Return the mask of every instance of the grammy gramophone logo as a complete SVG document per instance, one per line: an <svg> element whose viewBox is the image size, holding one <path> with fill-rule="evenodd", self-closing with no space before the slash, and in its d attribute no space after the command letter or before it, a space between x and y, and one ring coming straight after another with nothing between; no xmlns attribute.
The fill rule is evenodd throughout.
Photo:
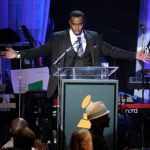
<svg viewBox="0 0 150 150"><path fill-rule="evenodd" d="M90 129L91 127L91 122L89 121L86 113L83 113L83 116L81 117L83 117L79 122L77 126L77 127L81 128L85 128ZM85 108L89 106L88 105L92 103L91 96L89 95L87 95L82 102L81 107L83 109L87 109Z"/></svg>

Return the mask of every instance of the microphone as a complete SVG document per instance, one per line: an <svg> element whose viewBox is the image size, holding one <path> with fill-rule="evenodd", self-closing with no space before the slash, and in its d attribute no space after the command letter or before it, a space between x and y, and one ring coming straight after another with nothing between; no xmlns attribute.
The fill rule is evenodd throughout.
<svg viewBox="0 0 150 150"><path fill-rule="evenodd" d="M24 35L29 42L32 47L32 48L36 46L35 41L31 33L27 28L26 25L22 25L21 28L22 30Z"/></svg>
<svg viewBox="0 0 150 150"><path fill-rule="evenodd" d="M145 28L143 24L140 24L140 29L143 34L144 32L144 30Z"/></svg>
<svg viewBox="0 0 150 150"><path fill-rule="evenodd" d="M78 35L77 40L80 44L81 42L81 37L79 36Z"/></svg>
<svg viewBox="0 0 150 150"><path fill-rule="evenodd" d="M147 45L147 47L150 51L150 40Z"/></svg>
<svg viewBox="0 0 150 150"><path fill-rule="evenodd" d="M149 54L150 50L150 41L149 41L146 48L146 53Z"/></svg>
<svg viewBox="0 0 150 150"><path fill-rule="evenodd" d="M77 38L78 46L79 46L78 49L82 44L81 37L79 35Z"/></svg>
<svg viewBox="0 0 150 150"><path fill-rule="evenodd" d="M72 46L73 46L79 42L78 38L73 44Z"/></svg>

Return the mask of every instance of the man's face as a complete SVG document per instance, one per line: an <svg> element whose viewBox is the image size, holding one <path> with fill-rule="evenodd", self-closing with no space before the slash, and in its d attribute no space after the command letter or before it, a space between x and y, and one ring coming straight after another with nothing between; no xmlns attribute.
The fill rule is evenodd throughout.
<svg viewBox="0 0 150 150"><path fill-rule="evenodd" d="M106 115L102 117L101 116L101 121L104 127L109 127L110 119L109 115L108 114Z"/></svg>
<svg viewBox="0 0 150 150"><path fill-rule="evenodd" d="M70 27L75 35L78 35L82 32L84 24L84 21L82 16L78 17L71 17L71 20L70 18L69 23Z"/></svg>
<svg viewBox="0 0 150 150"><path fill-rule="evenodd" d="M110 119L109 115L107 115L109 114L105 115L102 117L95 119L92 121L94 124L94 125L98 130L106 127L109 127Z"/></svg>

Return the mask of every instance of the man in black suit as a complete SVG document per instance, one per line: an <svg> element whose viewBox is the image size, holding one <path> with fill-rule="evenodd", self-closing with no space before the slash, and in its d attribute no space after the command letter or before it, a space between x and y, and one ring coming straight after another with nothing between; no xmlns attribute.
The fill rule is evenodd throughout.
<svg viewBox="0 0 150 150"><path fill-rule="evenodd" d="M59 67L80 66L99 66L100 64L100 58L103 56L110 56L114 58L118 58L132 60L137 59L145 62L150 60L150 56L149 54L145 54L142 50L140 52L136 53L120 49L116 47L114 47L102 41L102 40L97 32L93 31L86 30L84 29L85 21L85 17L83 12L79 10L75 10L70 13L70 14L69 22L70 28L66 30L53 33L48 43L39 48L34 48L27 50L21 51L18 53L14 50L11 48L7 48L7 51L4 52L5 58L11 58L9 59L22 57L23 58L32 58L40 56L45 56L50 54L52 57L52 63L51 67L50 76L47 93L47 97L49 98L53 96L55 97L57 94L54 96L54 93L57 93L56 91L57 87L57 78L53 76L53 73L57 71L57 67L53 64L64 52L66 50L70 47L72 47L72 49L66 53L65 53L64 57L61 58L59 62ZM78 54L79 50L82 53ZM79 43L83 43L81 44L79 46Z"/></svg>

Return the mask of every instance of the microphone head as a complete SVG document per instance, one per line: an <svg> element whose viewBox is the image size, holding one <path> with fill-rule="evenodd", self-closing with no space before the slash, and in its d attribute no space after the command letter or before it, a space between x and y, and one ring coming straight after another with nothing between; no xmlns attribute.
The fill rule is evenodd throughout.
<svg viewBox="0 0 150 150"><path fill-rule="evenodd" d="M144 25L142 24L140 24L140 28L143 29L144 29Z"/></svg>
<svg viewBox="0 0 150 150"><path fill-rule="evenodd" d="M77 38L79 42L81 41L81 37L79 35Z"/></svg>
<svg viewBox="0 0 150 150"><path fill-rule="evenodd" d="M147 45L147 47L150 51L150 40Z"/></svg>
<svg viewBox="0 0 150 150"><path fill-rule="evenodd" d="M145 28L143 24L140 24L140 29L143 34L144 32L144 30Z"/></svg>

